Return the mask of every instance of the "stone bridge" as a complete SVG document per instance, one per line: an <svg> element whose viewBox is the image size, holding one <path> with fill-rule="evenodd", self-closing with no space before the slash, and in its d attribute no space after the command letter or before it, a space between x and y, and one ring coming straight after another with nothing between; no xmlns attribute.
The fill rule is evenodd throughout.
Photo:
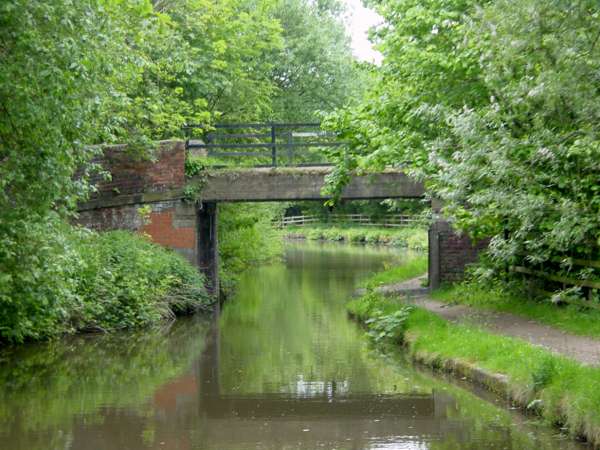
<svg viewBox="0 0 600 450"><path fill-rule="evenodd" d="M302 200L324 200L321 190L332 167L243 168L210 170L189 179L185 174L186 147L184 141L163 141L160 145L156 161L137 161L127 155L123 146L107 147L99 163L112 175L109 180L98 179L92 180L97 190L90 200L79 207L79 223L95 230L125 229L148 234L153 241L181 253L207 275L210 290L218 293L218 239L217 226L219 202L283 201ZM436 225L430 231L430 284L435 287L441 282L454 280L462 274L465 263L475 259L476 250L466 238L456 236L449 227ZM386 170L377 174L354 176L342 193L342 199L422 198L425 192L423 185L410 179L399 170Z"/></svg>

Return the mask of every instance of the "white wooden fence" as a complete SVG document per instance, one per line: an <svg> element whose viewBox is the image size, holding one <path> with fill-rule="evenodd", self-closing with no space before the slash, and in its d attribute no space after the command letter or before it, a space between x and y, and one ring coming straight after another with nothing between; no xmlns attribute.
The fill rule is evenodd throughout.
<svg viewBox="0 0 600 450"><path fill-rule="evenodd" d="M397 214L389 214L373 220L369 216L362 214L330 214L329 216L307 215L292 216L282 217L274 222L274 225L278 227L295 226L302 226L314 223L353 223L366 226L387 227L406 227L416 225L419 221L412 216Z"/></svg>

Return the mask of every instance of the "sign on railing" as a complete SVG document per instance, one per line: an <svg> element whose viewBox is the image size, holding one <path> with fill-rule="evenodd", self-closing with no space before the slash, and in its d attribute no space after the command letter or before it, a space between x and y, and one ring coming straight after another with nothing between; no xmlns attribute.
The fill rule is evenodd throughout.
<svg viewBox="0 0 600 450"><path fill-rule="evenodd" d="M185 127L188 137L186 144L188 149L204 149L208 157L216 164L242 160L243 162L256 167L328 165L325 148L341 146L345 143L338 141L336 134L321 130L319 122L309 123L251 123L223 124L215 125L213 131L204 131L203 125L189 125Z"/></svg>

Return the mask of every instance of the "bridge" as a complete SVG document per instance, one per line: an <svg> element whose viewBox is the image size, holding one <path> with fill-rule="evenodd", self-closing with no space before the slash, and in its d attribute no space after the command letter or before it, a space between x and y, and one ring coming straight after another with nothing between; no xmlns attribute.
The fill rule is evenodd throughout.
<svg viewBox="0 0 600 450"><path fill-rule="evenodd" d="M329 137L305 131L293 132L288 124L249 124L256 128L266 126L270 128L269 133L241 133L237 132L208 134L206 142L197 140L160 142L155 161L137 160L130 157L123 146L106 147L102 158L97 161L111 175L109 180L99 177L91 181L96 187L96 193L86 202L79 205L79 223L95 230L123 229L145 233L155 242L177 251L197 266L207 277L209 290L216 294L219 288L218 267L218 202L233 202L315 200L325 200L322 189L333 167L317 161L314 157L323 154L314 151L314 147L335 146L339 143L328 141ZM389 169L375 174L354 175L341 194L342 199L422 198L425 193L424 186L408 177L400 170ZM456 236L449 228L431 227L435 234L430 236L430 280L432 285L461 276L465 263L475 258L477 249L463 238ZM186 176L186 158L190 152L204 169L192 176ZM227 165L227 158L240 158L251 162L244 167ZM277 130L284 130L284 144ZM252 152L239 151L249 145ZM252 139L250 143L239 143L244 139ZM256 141L267 136L268 142ZM278 153L283 148L285 158ZM234 143L223 141L234 138Z"/></svg>

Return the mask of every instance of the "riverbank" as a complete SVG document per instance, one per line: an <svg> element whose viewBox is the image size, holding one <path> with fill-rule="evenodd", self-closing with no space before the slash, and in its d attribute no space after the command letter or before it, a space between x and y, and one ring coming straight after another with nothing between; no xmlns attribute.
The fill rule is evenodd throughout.
<svg viewBox="0 0 600 450"><path fill-rule="evenodd" d="M0 295L0 342L10 344L48 339L56 336L85 332L106 332L144 327L172 319L176 316L210 308L213 300L206 291L204 277L185 258L150 241L147 237L123 231L114 231L99 233L65 224L56 228L51 247L41 249L49 267L49 275L41 279L32 274L28 290Z"/></svg>
<svg viewBox="0 0 600 450"><path fill-rule="evenodd" d="M364 243L395 246L402 248L407 248L422 251L427 249L428 245L428 237L427 230L420 228L379 228L350 225L311 224L303 226L289 226L285 228L284 233L287 239L296 239L319 240L356 243Z"/></svg>
<svg viewBox="0 0 600 450"><path fill-rule="evenodd" d="M510 399L525 411L538 414L548 423L559 427L574 437L586 439L596 446L600 446L600 368L586 366L516 338L498 335L480 326L467 323L452 323L426 309L410 305L400 296L371 292L350 302L347 306L349 313L364 325L377 342L403 345L412 359L436 369L452 373L461 378L466 378Z"/></svg>

